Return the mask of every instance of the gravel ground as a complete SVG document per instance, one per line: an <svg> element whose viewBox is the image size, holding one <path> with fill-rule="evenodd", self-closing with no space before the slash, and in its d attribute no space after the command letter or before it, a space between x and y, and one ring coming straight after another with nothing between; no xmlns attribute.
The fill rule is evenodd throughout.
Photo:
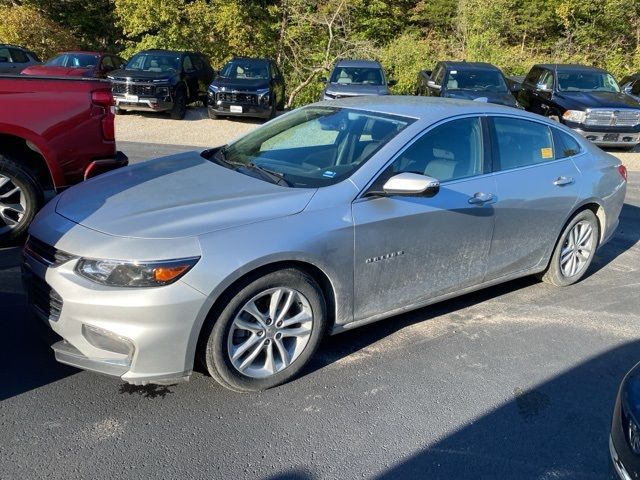
<svg viewBox="0 0 640 480"><path fill-rule="evenodd" d="M184 120L178 121L170 119L166 113L129 113L116 116L116 137L118 141L197 146L214 146L224 144L265 122L259 119L221 119L213 120L209 119L205 107L190 107Z"/></svg>
<svg viewBox="0 0 640 480"><path fill-rule="evenodd" d="M165 113L131 113L116 116L116 137L118 141L170 145L176 146L183 145L191 147L210 147L224 144L248 131L261 125L265 121L258 119L243 118L210 120L204 107L189 107L185 120L179 121L171 120ZM621 150L609 150L612 154L619 157L629 170L640 170L640 148L636 148L633 152Z"/></svg>

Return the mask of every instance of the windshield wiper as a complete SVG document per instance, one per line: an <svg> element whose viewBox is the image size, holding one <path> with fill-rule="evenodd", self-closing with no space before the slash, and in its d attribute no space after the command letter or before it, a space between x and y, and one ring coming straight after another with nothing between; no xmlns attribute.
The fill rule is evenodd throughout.
<svg viewBox="0 0 640 480"><path fill-rule="evenodd" d="M267 178L274 183L279 185L283 184L289 187L293 187L293 184L285 179L283 173L271 170L263 167L252 162L250 162L241 166L261 173L264 178Z"/></svg>

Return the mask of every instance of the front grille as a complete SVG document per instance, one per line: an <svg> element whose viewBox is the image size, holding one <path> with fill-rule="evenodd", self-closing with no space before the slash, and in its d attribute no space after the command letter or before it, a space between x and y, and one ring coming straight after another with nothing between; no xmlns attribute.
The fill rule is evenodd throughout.
<svg viewBox="0 0 640 480"><path fill-rule="evenodd" d="M256 94L242 93L221 92L217 94L217 100L220 101L231 103L249 104L256 105L258 104L258 97Z"/></svg>
<svg viewBox="0 0 640 480"><path fill-rule="evenodd" d="M592 126L599 126L608 127L613 126L632 127L640 124L640 110L627 109L627 110L595 109L588 112L586 116L585 125Z"/></svg>
<svg viewBox="0 0 640 480"><path fill-rule="evenodd" d="M56 267L74 258L74 256L45 243L39 240L34 237L30 236L27 241L24 247L24 251L25 255L28 255L40 262L48 266Z"/></svg>
<svg viewBox="0 0 640 480"><path fill-rule="evenodd" d="M63 300L57 292L42 279L32 274L25 276L25 281L29 302L42 316L52 321L57 321L60 317L63 304Z"/></svg>
<svg viewBox="0 0 640 480"><path fill-rule="evenodd" d="M112 92L115 94L126 94L142 96L155 96L156 92L156 86L148 84L139 84L127 82L112 82Z"/></svg>

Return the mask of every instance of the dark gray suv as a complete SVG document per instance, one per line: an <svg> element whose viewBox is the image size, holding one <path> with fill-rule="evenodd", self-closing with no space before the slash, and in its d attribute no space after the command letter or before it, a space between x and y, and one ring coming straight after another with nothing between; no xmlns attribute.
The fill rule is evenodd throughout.
<svg viewBox="0 0 640 480"><path fill-rule="evenodd" d="M11 74L18 74L25 68L29 66L42 63L35 53L22 47L8 44L0 44L0 73Z"/></svg>
<svg viewBox="0 0 640 480"><path fill-rule="evenodd" d="M326 86L322 94L321 100L331 100L339 98L368 95L390 95L389 87L396 84L395 80L387 80L382 67L380 63L376 61L364 60L340 60L335 65L329 78L321 77L321 81L326 82Z"/></svg>

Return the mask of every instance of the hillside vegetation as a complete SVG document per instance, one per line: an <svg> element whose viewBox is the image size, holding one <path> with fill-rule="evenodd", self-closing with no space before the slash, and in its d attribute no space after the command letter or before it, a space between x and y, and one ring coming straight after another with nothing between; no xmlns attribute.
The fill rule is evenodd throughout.
<svg viewBox="0 0 640 480"><path fill-rule="evenodd" d="M157 47L200 50L209 56L214 67L218 68L233 55L266 56L276 58L287 76L289 105L299 105L318 98L321 87L318 77L326 73L337 58L378 58L392 77L399 81L393 93L412 93L418 70L431 67L438 60L447 59L492 62L509 74L524 74L536 62L562 62L585 63L606 68L618 77L640 70L640 0L291 0L269 1L219 0L24 0L0 0L0 41L25 45L46 58L61 50L75 48L106 50L121 53L126 57L143 48Z"/></svg>

